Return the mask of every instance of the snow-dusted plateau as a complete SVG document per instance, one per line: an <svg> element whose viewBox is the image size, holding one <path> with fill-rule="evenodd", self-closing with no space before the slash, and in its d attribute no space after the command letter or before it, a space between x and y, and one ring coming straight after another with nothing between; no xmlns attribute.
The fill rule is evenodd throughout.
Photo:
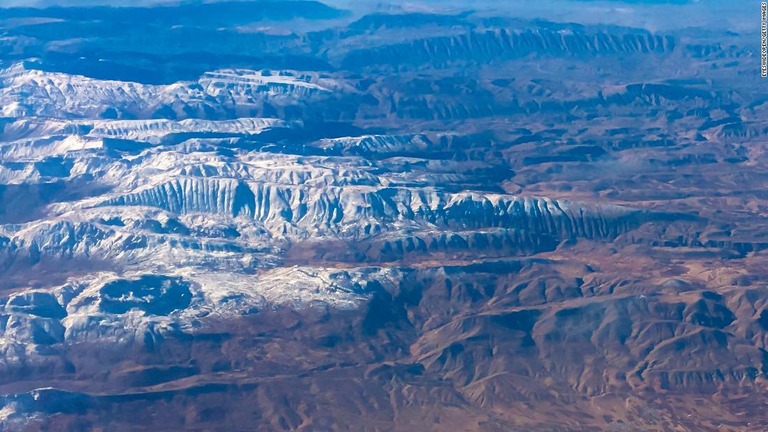
<svg viewBox="0 0 768 432"><path fill-rule="evenodd" d="M552 11L483 2L329 5L308 1L247 1L115 8L88 6L0 9L0 430L460 431L768 431L768 221L768 81L760 80L755 29L733 27L744 11L711 0L687 3L552 2ZM686 25L668 17L690 16Z"/></svg>

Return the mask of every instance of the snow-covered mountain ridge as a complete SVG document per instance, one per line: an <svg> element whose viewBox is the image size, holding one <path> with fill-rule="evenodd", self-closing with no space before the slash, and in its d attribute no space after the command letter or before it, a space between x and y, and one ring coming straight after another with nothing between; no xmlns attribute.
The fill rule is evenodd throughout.
<svg viewBox="0 0 768 432"><path fill-rule="evenodd" d="M417 151L427 154L444 145L426 136L367 135L322 139L274 152L266 148L256 152L230 144L275 129L289 130L302 125L272 118L237 117L223 120L140 118L162 105L170 107L201 105L242 107L260 100L303 99L344 87L337 81L304 74L236 70L207 73L198 82L158 86L93 79L14 66L0 73L0 100L7 118L2 129L0 176L6 188L59 185L65 193L43 192L30 214L0 226L0 253L5 271L52 262L96 262L108 264L96 273L72 276L64 282L9 296L4 343L7 351L22 345L105 337L135 338L153 322L186 326L203 311L237 314L274 304L309 305L319 302L346 308L367 295L365 287L371 279L393 284L386 267L374 267L361 278L356 270L283 267L286 252L304 243L345 242L366 246L357 253L389 260L418 249L424 254L447 254L478 247L504 255L550 250L559 242L574 239L611 240L649 222L671 216L625 207L483 191L450 191L430 181L430 165L442 161L425 159L429 164L399 172L398 152ZM108 294L116 283L135 288L138 294ZM14 329L18 319L30 321L23 327L42 329L20 334ZM111 108L136 119L104 119ZM393 153L378 162L367 155ZM99 330L122 321L121 330ZM237 298L237 305L220 299ZM112 262L119 270L107 270Z"/></svg>

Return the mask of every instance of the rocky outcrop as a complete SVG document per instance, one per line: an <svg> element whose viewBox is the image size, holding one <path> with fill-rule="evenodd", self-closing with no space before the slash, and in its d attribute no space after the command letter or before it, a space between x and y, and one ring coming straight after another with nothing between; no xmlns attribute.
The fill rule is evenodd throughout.
<svg viewBox="0 0 768 432"><path fill-rule="evenodd" d="M199 178L183 178L134 194L130 194L107 201L105 205L139 205L155 207L179 214L194 212L217 213L235 217L242 215L253 216L255 212L255 195L245 183L232 180L222 180Z"/></svg>
<svg viewBox="0 0 768 432"><path fill-rule="evenodd" d="M422 226L426 224L439 227L486 228L496 227L528 230L534 233L551 234L563 238L613 238L655 217L642 211L614 206L587 205L549 199L466 193L453 194L399 189L343 188L305 188L194 178L184 178L148 189L107 200L101 205L110 206L151 206L179 214L198 212L218 214L232 217L243 216L251 217L274 227L284 223L296 225L307 230L315 229L333 232L343 231L372 234L361 228L372 223L387 225L397 222L410 222Z"/></svg>
<svg viewBox="0 0 768 432"><path fill-rule="evenodd" d="M357 69L375 65L429 64L436 66L459 62L484 63L506 59L519 58L532 54L544 56L571 56L625 54L660 54L673 52L677 44L673 37L635 31L622 34L599 32L588 32L581 30L552 30L543 28L532 30L490 30L483 32L474 32L451 36L419 39L403 43L349 52L343 61L342 66L347 69Z"/></svg>

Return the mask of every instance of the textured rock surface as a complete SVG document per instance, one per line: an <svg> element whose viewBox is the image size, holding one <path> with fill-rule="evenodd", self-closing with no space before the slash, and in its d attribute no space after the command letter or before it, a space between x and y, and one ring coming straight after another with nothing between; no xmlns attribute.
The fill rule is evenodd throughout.
<svg viewBox="0 0 768 432"><path fill-rule="evenodd" d="M665 16L696 16L707 5L633 5L633 17L661 16L653 31L616 25L622 14L603 15L591 2L565 8L567 24L512 18L506 9L487 10L480 1L475 12L393 9L358 17L313 2L219 3L155 8L0 9L0 430L212 430L755 431L767 429L768 315L765 262L768 171L765 162L766 108L752 35L725 28L730 14L705 32L668 25Z"/></svg>

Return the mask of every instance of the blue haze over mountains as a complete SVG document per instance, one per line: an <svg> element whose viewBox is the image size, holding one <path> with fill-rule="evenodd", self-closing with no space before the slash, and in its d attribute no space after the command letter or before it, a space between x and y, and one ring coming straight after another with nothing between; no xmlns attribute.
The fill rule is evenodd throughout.
<svg viewBox="0 0 768 432"><path fill-rule="evenodd" d="M129 2L5 0L0 9L0 430L233 430L712 431L768 430L768 272L764 266L768 244L767 81L759 77L759 5L721 1L305 1Z"/></svg>

